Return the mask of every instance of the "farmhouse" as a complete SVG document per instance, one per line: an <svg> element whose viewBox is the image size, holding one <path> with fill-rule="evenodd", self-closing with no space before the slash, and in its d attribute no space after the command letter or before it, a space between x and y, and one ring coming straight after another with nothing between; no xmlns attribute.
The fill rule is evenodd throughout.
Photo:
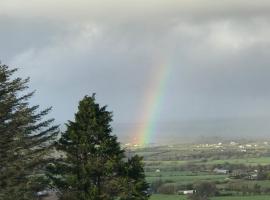
<svg viewBox="0 0 270 200"><path fill-rule="evenodd" d="M195 192L195 190L185 190L181 191L182 190L178 191L178 194L181 195L185 195L194 194Z"/></svg>
<svg viewBox="0 0 270 200"><path fill-rule="evenodd" d="M254 173L255 174L250 174L248 177L248 179L253 180L257 180L258 178L258 174Z"/></svg>
<svg viewBox="0 0 270 200"><path fill-rule="evenodd" d="M224 169L220 169L216 168L212 171L219 174L228 174L229 172L229 170Z"/></svg>

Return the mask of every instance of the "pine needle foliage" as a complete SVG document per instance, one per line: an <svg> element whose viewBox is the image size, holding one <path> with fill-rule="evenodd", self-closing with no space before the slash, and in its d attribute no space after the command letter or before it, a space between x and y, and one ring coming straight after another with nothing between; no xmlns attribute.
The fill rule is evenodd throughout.
<svg viewBox="0 0 270 200"><path fill-rule="evenodd" d="M147 193L148 185L145 181L143 166L141 158L137 156L130 159L126 159L125 152L121 147L116 136L111 134L112 132L111 124L112 120L112 113L108 111L106 106L100 106L95 99L95 93L91 96L85 96L79 103L78 111L75 115L75 121L69 121L67 124L67 129L62 135L57 146L62 158L58 159L50 168L51 173L49 175L54 182L61 200L112 200L116 199L127 200L141 200L148 199L149 195Z"/></svg>
<svg viewBox="0 0 270 200"><path fill-rule="evenodd" d="M33 96L34 92L27 92L28 88L29 78L23 79L15 76L16 69L10 69L7 65L0 64L0 200L27 200L36 199L35 195L37 191L46 187L46 183L42 177L46 165L49 161L51 148L56 135L58 134L58 126L52 125L54 119L45 119L46 115L50 112L51 108L39 111L39 105L31 106L29 103L29 99Z"/></svg>

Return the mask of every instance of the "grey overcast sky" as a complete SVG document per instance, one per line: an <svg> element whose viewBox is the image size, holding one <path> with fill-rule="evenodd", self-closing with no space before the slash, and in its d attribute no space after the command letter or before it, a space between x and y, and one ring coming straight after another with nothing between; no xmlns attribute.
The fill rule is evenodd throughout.
<svg viewBox="0 0 270 200"><path fill-rule="evenodd" d="M115 134L131 134L133 128L145 122L139 117L146 112L143 105L155 73L160 63L170 66L170 75L164 86L163 99L156 117L157 132L181 135L192 133L199 135L216 134L232 134L267 135L270 129L270 0L264 0L154 0L0 0L0 58L3 63L20 69L17 76L31 76L31 88L38 90L33 101L44 107L52 105L54 109L51 115L61 124L74 117L78 102L84 95L96 92L98 102L108 105L114 113Z"/></svg>

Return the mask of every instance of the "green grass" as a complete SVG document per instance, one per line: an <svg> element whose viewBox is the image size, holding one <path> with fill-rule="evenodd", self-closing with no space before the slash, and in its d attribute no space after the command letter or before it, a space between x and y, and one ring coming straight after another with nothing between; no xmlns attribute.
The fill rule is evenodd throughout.
<svg viewBox="0 0 270 200"><path fill-rule="evenodd" d="M164 168L165 166L165 168L169 166L179 166L184 165L191 162L194 164L202 164L202 163L206 165L221 164L226 163L237 164L254 165L258 165L258 164L262 165L266 165L270 164L270 157L251 157L247 158L235 158L229 159L213 160L209 160L205 162L201 162L203 161L197 159L191 160L173 161L160 160L152 161L145 161L145 165L151 167L149 166Z"/></svg>
<svg viewBox="0 0 270 200"><path fill-rule="evenodd" d="M261 195L259 196L254 196L250 195L252 196L239 196L219 197L212 198L212 200L269 200L270 198L270 196ZM176 198L177 200L177 197Z"/></svg>
<svg viewBox="0 0 270 200"><path fill-rule="evenodd" d="M258 181L242 180L231 180L230 183L233 184L243 185L243 184L247 185L251 188L254 187L255 184L257 184L264 188L269 188L270 186L270 180L262 180Z"/></svg>
<svg viewBox="0 0 270 200"><path fill-rule="evenodd" d="M166 195L158 194L156 195L152 195L150 199L151 200L186 200L187 198L185 196L181 195Z"/></svg>
<svg viewBox="0 0 270 200"><path fill-rule="evenodd" d="M219 197L215 197L210 200L269 200L270 198L270 196L260 195L261 196L256 196L250 195L252 196L237 196ZM151 195L153 196L149 199L152 200L187 200L186 196L180 195Z"/></svg>
<svg viewBox="0 0 270 200"><path fill-rule="evenodd" d="M242 164L247 166L270 165L270 157L259 155L269 155L264 152L270 152L270 147L264 147L261 149L249 149L247 153L240 154L237 146L235 147L227 146L229 154L217 152L215 148L198 148L194 146L186 145L179 145L172 148L166 147L151 148L140 151L140 155L146 155L144 160L147 180L150 184L151 183L157 180L162 180L166 184L177 187L174 188L185 188L186 184L195 183L199 181L208 181L215 182L217 187L221 190L231 188L230 184L234 184L241 189L241 185L246 185L250 188L254 188L254 184L260 185L262 189L270 188L270 180L258 181L253 180L253 181L241 179L242 180L232 179L228 179L229 175L216 174L211 171L214 167L213 165L228 163L233 164ZM262 196L239 196L217 197L212 198L211 200L270 200L270 196L260 195ZM186 196L172 195L165 195L157 194L152 196L150 200L187 200ZM235 196L241 193L236 193L234 189L232 192ZM155 172L158 168L161 172ZM192 172L197 169L198 169L198 172ZM200 169L196 167L201 166Z"/></svg>
<svg viewBox="0 0 270 200"><path fill-rule="evenodd" d="M233 159L217 160L207 161L207 164L222 164L226 162L234 164L238 164L253 165L258 165L258 164L262 165L266 165L270 164L270 157L258 157L256 158L245 158L239 159L241 158Z"/></svg>
<svg viewBox="0 0 270 200"><path fill-rule="evenodd" d="M185 171L181 171L177 170L179 171L170 171L154 172L146 172L146 176L149 177L159 177L161 175L162 177L173 176L192 176L203 175L207 175L210 173L208 172L199 172Z"/></svg>
<svg viewBox="0 0 270 200"><path fill-rule="evenodd" d="M170 176L152 177L147 177L147 181L151 183L152 182L160 179L164 181L170 180L171 182L180 183L184 184L191 183L198 181L212 181L223 180L228 176L226 175L217 175L207 174L209 175L205 175L189 176L184 176L186 175L180 176Z"/></svg>

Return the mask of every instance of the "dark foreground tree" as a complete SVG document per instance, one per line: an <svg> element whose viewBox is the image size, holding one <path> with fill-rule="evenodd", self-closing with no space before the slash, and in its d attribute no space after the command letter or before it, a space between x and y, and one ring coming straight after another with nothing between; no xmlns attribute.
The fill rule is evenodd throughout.
<svg viewBox="0 0 270 200"><path fill-rule="evenodd" d="M143 158L137 155L133 156L135 157L132 157L124 164L125 166L123 170L121 170L119 174L123 176L120 176L125 179L126 183L122 185L123 189L121 195L118 196L122 200L145 200L149 199L148 191L149 187L149 185L146 181L145 179L145 175L143 166L142 161Z"/></svg>
<svg viewBox="0 0 270 200"><path fill-rule="evenodd" d="M144 173L141 158L136 156L128 160L125 157L124 151L121 148L116 136L111 135L112 129L110 124L112 120L112 113L106 110L106 106L100 107L95 101L95 95L91 97L87 96L79 103L78 111L75 115L75 122L70 121L67 125L67 131L63 133L58 145L59 152L63 155L62 159L58 159L55 164L50 166L51 174L48 175L54 180L55 185L59 192L60 199L65 200L109 200L119 198L123 200L132 200L138 199L143 200L148 198L147 191L148 186L145 181Z"/></svg>
<svg viewBox="0 0 270 200"><path fill-rule="evenodd" d="M33 92L27 93L29 79L15 78L14 73L18 70L14 69L9 69L8 66L0 64L0 200L27 200L36 199L35 192L43 188L45 183L42 174L49 157L52 141L56 135L58 130L58 126L50 126L54 119L49 119L43 120L50 110L50 108L39 112L38 111L39 106L29 106L29 99L33 96Z"/></svg>

